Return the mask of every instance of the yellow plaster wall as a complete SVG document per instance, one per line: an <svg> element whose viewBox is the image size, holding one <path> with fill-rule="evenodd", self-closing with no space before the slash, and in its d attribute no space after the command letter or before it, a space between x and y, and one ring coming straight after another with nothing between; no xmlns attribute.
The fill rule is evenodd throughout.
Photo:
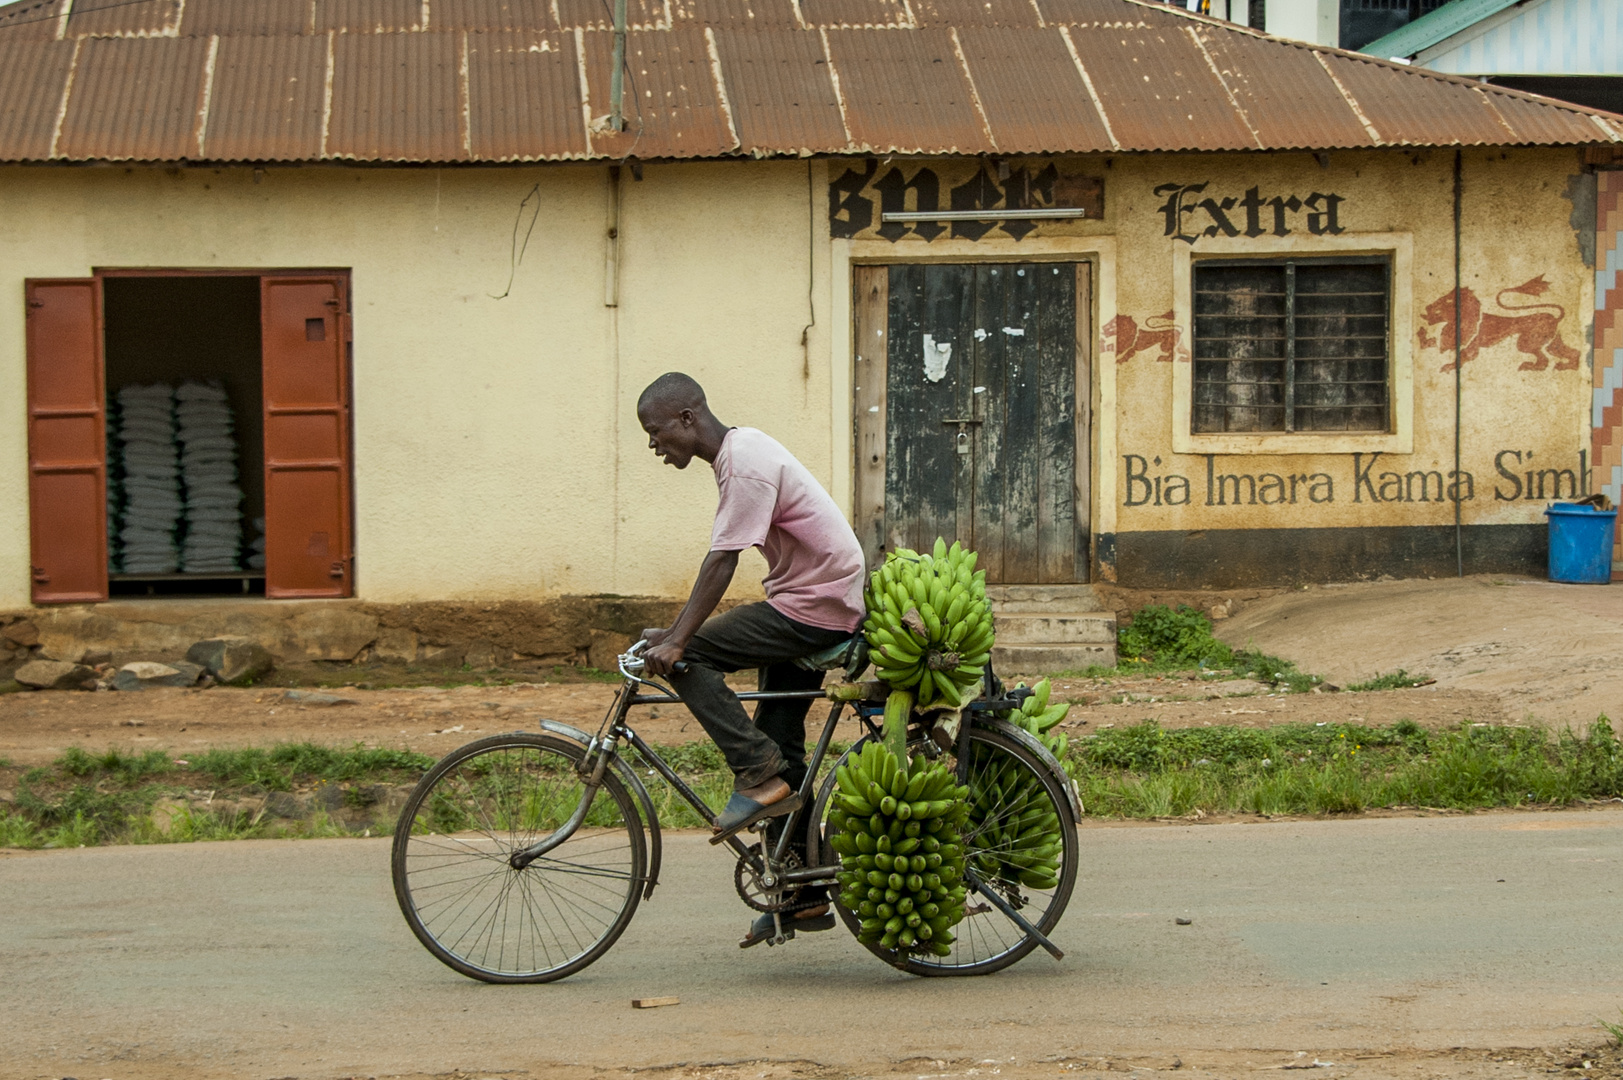
<svg viewBox="0 0 1623 1080"><path fill-rule="evenodd" d="M826 484L847 463L831 441L827 333L827 240L817 252L822 324L801 345L808 309L809 216L827 200L809 198L806 162L781 164L646 166L641 182L622 177L618 307L604 306L610 187L605 167L467 170L267 169L258 181L251 169L0 169L0 297L0 409L0 607L27 604L29 583L23 279L86 276L96 267L211 268L344 267L352 272L354 313L354 457L358 594L375 601L610 593L681 595L705 550L716 489L702 462L679 475L652 458L632 412L645 381L669 368L687 369L707 385L719 415L731 423L762 427L787 444ZM505 299L515 235L522 241L534 206L534 227ZM743 566L735 593L757 594L761 564Z"/></svg>
<svg viewBox="0 0 1623 1080"><path fill-rule="evenodd" d="M786 443L847 506L851 490L850 259L967 257L968 242L829 241L825 166L815 162L646 165L641 182L622 176L616 307L604 306L611 195L606 167L465 170L269 168L257 183L252 169L0 169L0 297L0 434L0 607L27 603L28 563L23 278L88 275L94 267L337 267L353 272L356 542L358 594L370 600L533 598L572 593L684 594L705 547L715 494L702 462L678 475L650 455L632 412L639 389L660 372L679 367L700 378L724 421L761 427ZM1166 237L1157 184L1208 182L1204 196L1339 193L1343 241L1371 234L1408 236L1413 258L1402 334L1413 356L1411 448L1386 452L1372 474L1452 468L1453 376L1440 370L1452 357L1418 343L1424 309L1452 288L1451 152L1331 154L1327 168L1305 154L1119 156L1086 164L1105 180L1105 220L1069 224L1001 248L1090 258L1101 273L1095 295L1101 331L1119 315L1140 322L1174 309L1178 262L1245 239L1213 238L1186 245ZM1522 452L1509 468L1576 467L1588 439L1588 333L1593 284L1579 257L1563 192L1578 163L1572 150L1465 152L1464 279L1491 314L1506 314L1495 295L1542 275L1549 291L1509 301L1560 304L1560 337L1585 357L1573 370L1526 370L1514 339L1490 346L1464 369L1463 467L1476 481L1466 523L1537 522L1546 499L1496 500L1496 454ZM1226 453L1214 460L1217 473L1332 476L1334 502L1205 507L1205 457L1174 451L1173 375L1188 362L1159 360L1156 347L1123 361L1103 337L1095 366L1094 528L1101 532L1451 523L1452 503L1354 500L1353 438L1333 453ZM1185 475L1193 485L1189 506L1126 505L1127 454L1141 456L1153 476ZM505 299L513 248L535 207L534 227ZM762 564L751 555L734 594L755 595Z"/></svg>
<svg viewBox="0 0 1623 1080"><path fill-rule="evenodd" d="M1313 504L1299 481L1297 505L1205 505L1207 462L1202 454L1174 450L1173 382L1189 376L1190 363L1155 346L1130 357L1104 353L1115 366L1119 435L1115 492L1118 531L1452 524L1453 503L1437 500L1434 480L1431 500L1370 499L1368 490L1354 484L1354 453L1385 450L1368 476L1381 495L1381 474L1453 469L1454 414L1453 354L1421 344L1422 328L1436 343L1441 326L1426 324L1426 309L1440 299L1451 316L1453 277L1452 152L1334 153L1323 168L1308 154L1116 158L1107 174L1107 212L1118 242L1117 310L1140 324L1175 308L1175 268L1214 250L1225 255L1312 253L1321 240L1308 233L1304 213L1294 214L1291 237L1199 237L1192 245L1167 237L1159 184L1208 184L1195 198L1240 198L1254 185L1263 197L1336 193L1343 232L1334 242L1352 250L1411 247L1412 274L1394 279L1394 358L1412 360L1412 440L1356 435L1304 439L1333 444L1313 453L1291 453L1287 436L1274 436L1262 447L1248 447L1249 436L1226 436L1213 463L1215 474L1330 476L1334 500ZM1538 370L1521 370L1539 358L1520 349L1515 335L1486 347L1463 368L1461 466L1474 480L1474 497L1462 502L1466 524L1537 523L1549 498L1496 498L1516 491L1495 466L1523 475L1531 468L1579 469L1579 451L1587 447L1588 330L1593 286L1568 220L1574 207L1561 195L1579 164L1571 150L1505 151L1467 150L1463 159L1462 280L1489 316L1519 317L1496 301L1501 291L1543 276L1549 287L1541 295L1505 294L1508 306L1559 305L1559 338L1582 358L1564 371L1560 357ZM1138 455L1149 478L1184 476L1192 487L1188 506L1136 505L1150 489L1127 490L1128 455ZM1214 219L1201 211L1188 216L1186 232L1200 234ZM1180 345L1188 347L1187 295L1179 312ZM1245 211L1236 205L1228 214L1243 230Z"/></svg>

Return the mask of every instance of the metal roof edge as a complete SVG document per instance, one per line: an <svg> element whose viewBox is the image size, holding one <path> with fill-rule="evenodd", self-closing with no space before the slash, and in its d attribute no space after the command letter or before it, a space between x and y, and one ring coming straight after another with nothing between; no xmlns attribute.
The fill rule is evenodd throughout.
<svg viewBox="0 0 1623 1080"><path fill-rule="evenodd" d="M1275 40L1312 51L1334 55L1357 62L1377 65L1393 71L1406 73L1413 77L1426 78L1451 83L1477 91L1511 97L1582 116L1611 121L1623 125L1623 114L1616 114L1567 101L1482 81L1475 77L1440 71L1359 51L1343 49L1290 39L1276 38ZM1504 7L1522 0L1503 0ZM1573 144L1549 144L1554 145L1577 145Z"/></svg>
<svg viewBox="0 0 1623 1080"><path fill-rule="evenodd" d="M1397 30L1365 45L1359 52L1382 58L1410 57L1523 0L1452 0L1441 7Z"/></svg>

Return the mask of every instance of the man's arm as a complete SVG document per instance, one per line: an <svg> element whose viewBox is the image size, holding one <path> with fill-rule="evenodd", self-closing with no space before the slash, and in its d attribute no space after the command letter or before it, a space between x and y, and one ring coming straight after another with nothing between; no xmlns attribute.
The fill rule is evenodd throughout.
<svg viewBox="0 0 1623 1080"><path fill-rule="evenodd" d="M670 628L665 630L646 629L643 636L653 644L644 654L648 670L657 675L669 675L673 665L682 659L686 646L702 624L714 610L731 582L737 567L739 551L722 551L713 550L708 553L701 566L690 596L679 615Z"/></svg>

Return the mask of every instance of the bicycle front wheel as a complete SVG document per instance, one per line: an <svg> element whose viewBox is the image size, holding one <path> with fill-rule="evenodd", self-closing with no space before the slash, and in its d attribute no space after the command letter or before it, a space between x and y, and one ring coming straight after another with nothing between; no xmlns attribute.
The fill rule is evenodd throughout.
<svg viewBox="0 0 1623 1080"><path fill-rule="evenodd" d="M399 906L414 934L435 957L463 975L494 983L547 982L582 970L614 944L635 912L646 878L646 837L634 800L611 769L606 771L582 825L568 840L521 870L513 868L508 857L542 840L569 820L587 791L578 771L586 750L573 742L545 734L511 733L475 741L452 752L431 768L410 796L396 826L392 854L393 881Z"/></svg>
<svg viewBox="0 0 1623 1080"><path fill-rule="evenodd" d="M1048 935L1061 919L1074 886L1079 855L1077 830L1062 776L1017 739L997 730L973 728L969 734L965 784L971 789L972 816L962 831L967 863L986 884L1042 933ZM922 976L988 975L1014 964L1038 947L1037 940L977 892L966 899L966 916L953 930L955 938L950 955L904 954L871 944L865 947L898 968ZM1062 845L1058 870L1052 887L1030 887L1020 881L1021 860L1008 827L1012 820L1036 807L1056 813ZM816 812L825 832L833 785L832 773L821 794ZM854 936L860 931L861 916L835 901L835 908ZM953 768L956 756L947 753L942 760ZM824 862L839 858L825 851ZM858 743L847 756L861 749Z"/></svg>

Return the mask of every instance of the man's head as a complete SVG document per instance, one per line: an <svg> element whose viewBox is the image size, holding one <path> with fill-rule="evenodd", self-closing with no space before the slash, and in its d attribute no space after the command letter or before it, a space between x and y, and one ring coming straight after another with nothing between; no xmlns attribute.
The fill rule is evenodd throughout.
<svg viewBox="0 0 1623 1080"><path fill-rule="evenodd" d="M703 390L695 380L683 373L669 372L654 380L641 394L636 408L639 422L649 437L649 447L667 464L684 470L695 456L712 461L720 440L717 431L726 432L710 411Z"/></svg>

